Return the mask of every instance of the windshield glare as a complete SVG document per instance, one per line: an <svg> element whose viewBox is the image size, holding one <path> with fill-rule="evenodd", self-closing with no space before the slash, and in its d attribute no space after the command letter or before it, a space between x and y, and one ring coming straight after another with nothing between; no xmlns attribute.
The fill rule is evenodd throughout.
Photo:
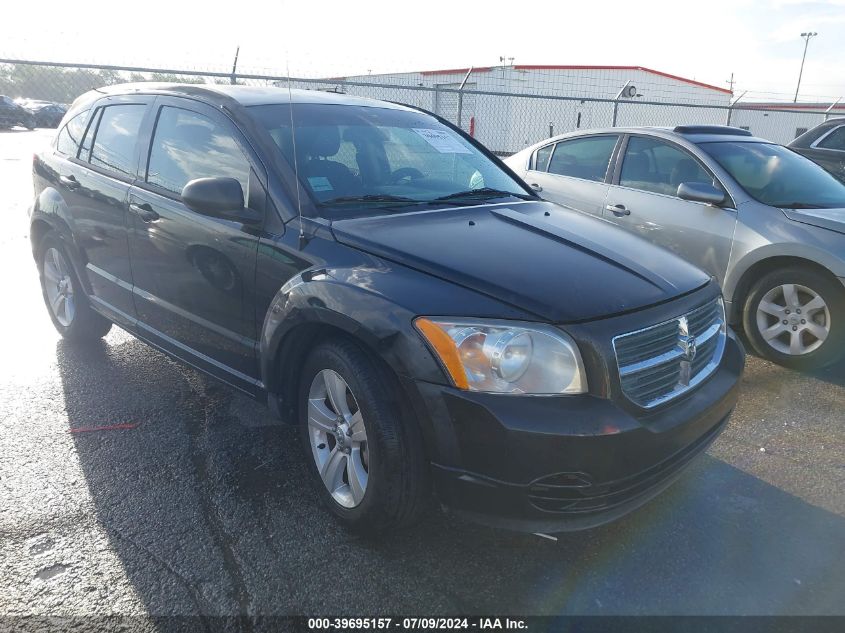
<svg viewBox="0 0 845 633"><path fill-rule="evenodd" d="M754 200L772 206L786 208L836 208L845 207L845 186L817 164L785 147L779 145L756 142L713 142L700 144L701 148L716 160Z"/></svg>
<svg viewBox="0 0 845 633"><path fill-rule="evenodd" d="M291 112L288 104L250 106L250 113L270 134L282 155L293 168L295 148L300 181L326 215L345 215L365 209L389 206L414 206L429 203L438 198L472 190L485 190L466 197L495 197L495 190L518 196L529 195L523 187L462 137L430 116L418 112L376 107L328 104L294 104L295 138L291 134ZM449 204L461 204L466 201L453 200Z"/></svg>

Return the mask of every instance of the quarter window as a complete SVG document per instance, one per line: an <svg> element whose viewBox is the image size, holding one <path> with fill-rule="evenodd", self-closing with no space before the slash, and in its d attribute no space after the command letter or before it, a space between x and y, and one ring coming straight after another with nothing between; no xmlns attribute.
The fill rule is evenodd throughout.
<svg viewBox="0 0 845 633"><path fill-rule="evenodd" d="M605 180L609 162L618 138L614 136L601 136L582 138L559 142L556 146L549 163L548 171L555 174L574 177L586 180L601 182Z"/></svg>
<svg viewBox="0 0 845 633"><path fill-rule="evenodd" d="M841 126L836 129L825 137L822 141L818 143L817 147L828 149L832 149L841 151L845 151L845 126Z"/></svg>
<svg viewBox="0 0 845 633"><path fill-rule="evenodd" d="M178 194L189 181L205 177L229 177L237 179L241 184L244 194L248 197L249 162L233 136L221 125L204 115L180 108L164 106L160 112L151 148L146 178L146 182Z"/></svg>
<svg viewBox="0 0 845 633"><path fill-rule="evenodd" d="M554 148L554 144L550 144L538 149L535 154L533 170L547 172L552 152Z"/></svg>
<svg viewBox="0 0 845 633"><path fill-rule="evenodd" d="M76 156L83 135L85 131L85 125L88 112L87 110L73 117L62 129L57 136L56 149L59 153L69 156Z"/></svg>
<svg viewBox="0 0 845 633"><path fill-rule="evenodd" d="M623 161L619 184L622 186L660 194L676 196L678 187L681 183L699 183L714 184L713 179L693 157L686 152L672 145L653 139L638 137L630 137Z"/></svg>
<svg viewBox="0 0 845 633"><path fill-rule="evenodd" d="M108 106L103 108L91 151L89 163L125 175L132 175L135 171L135 149L139 130L147 106L140 104Z"/></svg>

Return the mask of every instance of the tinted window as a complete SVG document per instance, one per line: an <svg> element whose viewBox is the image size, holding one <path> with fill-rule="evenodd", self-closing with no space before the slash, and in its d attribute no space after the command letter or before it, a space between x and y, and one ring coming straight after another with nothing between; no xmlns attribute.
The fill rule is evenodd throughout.
<svg viewBox="0 0 845 633"><path fill-rule="evenodd" d="M554 148L554 144L550 144L537 150L535 154L534 165L533 169L543 172L548 171L549 162Z"/></svg>
<svg viewBox="0 0 845 633"><path fill-rule="evenodd" d="M845 207L845 186L817 164L785 147L777 145L757 142L719 142L700 144L701 148L712 156L739 184L748 194L760 202L776 207L809 208L838 208Z"/></svg>
<svg viewBox="0 0 845 633"><path fill-rule="evenodd" d="M133 104L109 106L103 108L90 157L90 163L122 174L131 175L135 172L134 157L135 145L146 106Z"/></svg>
<svg viewBox="0 0 845 633"><path fill-rule="evenodd" d="M248 196L249 162L233 137L224 127L204 115L175 107L163 107L159 115L151 148L146 180L151 184L156 185L175 193L180 193L185 184L194 179L206 177L229 177L237 179L241 184L245 196Z"/></svg>
<svg viewBox="0 0 845 633"><path fill-rule="evenodd" d="M360 213L383 206L417 208L444 196L459 194L459 199L437 201L439 205L466 203L466 196L479 199L513 195L528 196L524 188L463 136L425 113L404 109L332 104L296 104L292 116L290 105L256 105L249 108L256 121L266 129L289 166L298 168L299 179L325 216L336 217ZM290 133L292 117L295 124L295 134Z"/></svg>
<svg viewBox="0 0 845 633"><path fill-rule="evenodd" d="M599 136L559 142L556 146L549 165L548 171L555 174L569 176L594 181L604 181L611 156L618 138L617 136Z"/></svg>
<svg viewBox="0 0 845 633"><path fill-rule="evenodd" d="M667 195L676 195L678 186L683 183L699 183L714 184L712 178L690 154L672 145L653 139L638 137L630 137L623 161L620 179L621 186Z"/></svg>
<svg viewBox="0 0 845 633"><path fill-rule="evenodd" d="M59 133L57 138L56 147L57 151L65 155L72 156L76 156L83 135L85 131L85 124L88 111L84 111L73 117L62 129Z"/></svg>
<svg viewBox="0 0 845 633"><path fill-rule="evenodd" d="M823 148L845 151L845 125L836 129L825 137L817 146Z"/></svg>

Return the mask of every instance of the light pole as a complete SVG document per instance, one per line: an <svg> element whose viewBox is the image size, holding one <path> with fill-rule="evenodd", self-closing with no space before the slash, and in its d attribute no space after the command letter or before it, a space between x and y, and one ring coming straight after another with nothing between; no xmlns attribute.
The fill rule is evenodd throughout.
<svg viewBox="0 0 845 633"><path fill-rule="evenodd" d="M799 72L799 76L794 99L793 103L797 102L797 98L800 87L801 80L803 72L803 68L806 56L808 45L810 38L818 35L818 32L805 32L801 33L801 37L805 39L805 43L800 70Z"/></svg>

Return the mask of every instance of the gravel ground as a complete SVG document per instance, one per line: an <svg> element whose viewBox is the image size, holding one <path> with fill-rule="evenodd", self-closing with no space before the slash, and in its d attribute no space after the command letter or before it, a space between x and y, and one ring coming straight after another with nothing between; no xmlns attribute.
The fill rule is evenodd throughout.
<svg viewBox="0 0 845 633"><path fill-rule="evenodd" d="M261 406L148 348L116 327L100 345L85 349L62 342L48 321L28 247L26 209L31 200L30 156L50 132L0 132L0 213L8 220L0 240L5 295L0 320L0 615L232 615L413 613L626 614L845 614L845 363L817 375L796 374L750 356L740 404L726 431L677 484L646 507L613 524L553 541L474 526L437 511L416 528L373 542L347 534L318 506L306 480L295 429L275 422ZM113 431L70 433L68 429L126 423L136 427Z"/></svg>

